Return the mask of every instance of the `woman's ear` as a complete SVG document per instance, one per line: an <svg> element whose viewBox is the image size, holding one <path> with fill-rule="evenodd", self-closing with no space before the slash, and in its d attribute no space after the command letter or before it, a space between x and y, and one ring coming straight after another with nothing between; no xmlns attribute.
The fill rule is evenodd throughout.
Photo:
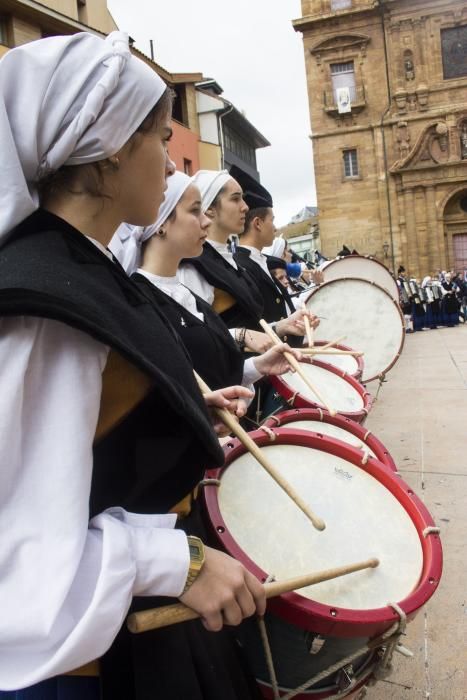
<svg viewBox="0 0 467 700"><path fill-rule="evenodd" d="M215 208L211 206L204 212L206 217L208 217L211 221L214 219L215 215Z"/></svg>

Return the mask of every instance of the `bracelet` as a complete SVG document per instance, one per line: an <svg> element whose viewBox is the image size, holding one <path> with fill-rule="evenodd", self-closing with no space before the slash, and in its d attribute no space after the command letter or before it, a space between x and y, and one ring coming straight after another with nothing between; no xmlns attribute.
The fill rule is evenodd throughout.
<svg viewBox="0 0 467 700"><path fill-rule="evenodd" d="M240 350L242 351L245 349L246 345L246 328L240 328L242 329L237 329L239 333L236 333L236 342Z"/></svg>

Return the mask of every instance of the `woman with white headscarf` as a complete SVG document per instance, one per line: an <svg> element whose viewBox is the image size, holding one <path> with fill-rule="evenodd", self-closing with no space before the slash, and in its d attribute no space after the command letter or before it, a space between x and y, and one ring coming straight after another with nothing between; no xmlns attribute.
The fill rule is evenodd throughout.
<svg viewBox="0 0 467 700"><path fill-rule="evenodd" d="M223 458L203 400L195 384L191 366L171 326L110 258L105 246L122 221L145 227L155 220L172 167L166 148L170 132L171 98L162 80L143 62L130 55L127 36L116 31L104 40L86 33L40 40L9 51L0 62L0 132L3 173L0 183L0 356L1 367L0 420L2 427L0 493L0 599L0 696L1 700L143 699L158 689L165 698L204 698L211 681L193 668L192 644L201 655L205 644L201 625L168 636L152 634L133 640L123 624L131 602L146 607L150 596L177 596L201 614L208 629L219 630L223 620L236 625L246 615L265 610L261 586L235 561L207 547L202 565L203 544L175 528L176 515L208 465L218 464ZM226 677L216 648L226 644L221 637L216 645L208 641L209 669ZM208 402L224 406L245 389L236 388L208 396ZM225 682L218 697L237 699L250 696Z"/></svg>
<svg viewBox="0 0 467 700"><path fill-rule="evenodd" d="M212 306L229 328L255 328L263 310L263 301L254 281L243 269L239 268L227 244L230 235L242 233L248 208L242 197L242 189L236 180L226 170L220 171L201 170L193 176L193 183L200 189L202 200L202 210L211 220L208 238L203 247L202 254L185 262L180 268L180 279L185 285ZM270 341L261 334L251 334L252 350L262 351L271 345Z"/></svg>
<svg viewBox="0 0 467 700"><path fill-rule="evenodd" d="M208 237L201 256L184 263L181 268L180 277L183 283L210 304L230 329L238 329L237 337L244 327L249 330L249 348L260 353L270 346L270 341L261 330L259 319L263 317L264 302L258 287L250 273L237 264L227 245L227 241L230 235L243 233L248 206L244 200L241 185L226 171L216 171L200 170L193 178L193 182L199 187L202 198L202 210L211 220ZM303 320L294 318L283 318L275 324L275 319L265 319L274 321L276 333L285 339L288 334L299 335L304 333Z"/></svg>
<svg viewBox="0 0 467 700"><path fill-rule="evenodd" d="M265 375L284 373L290 369L283 355L284 350L292 351L287 345L275 346L262 355L245 360L224 323L210 305L181 283L178 270L181 260L195 257L201 254L204 241L209 233L210 219L201 211L201 192L186 174L177 171L168 181L168 187L158 218L153 226L136 230L128 236L128 227L121 227L114 237L110 246L130 274L136 270L132 277L141 289L169 319L183 341L190 355L195 369L211 388L215 389L234 384L250 385ZM248 343L248 335L246 331L244 343Z"/></svg>

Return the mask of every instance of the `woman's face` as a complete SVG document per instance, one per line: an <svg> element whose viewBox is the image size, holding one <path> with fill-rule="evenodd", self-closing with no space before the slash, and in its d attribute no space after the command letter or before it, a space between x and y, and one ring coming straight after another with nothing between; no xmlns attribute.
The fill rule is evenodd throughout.
<svg viewBox="0 0 467 700"><path fill-rule="evenodd" d="M216 206L209 209L212 220L218 230L224 232L227 236L234 233L239 234L243 233L245 222L245 217L248 210L248 206L243 199L243 193L241 188L237 181L231 177L224 186L218 198Z"/></svg>
<svg viewBox="0 0 467 700"><path fill-rule="evenodd" d="M175 217L170 219L165 223L166 235L165 239L172 253L180 259L185 258L198 257L202 252L203 244L207 237L211 221L201 210L201 195L199 189L194 185L189 185L176 207L175 212Z"/></svg>
<svg viewBox="0 0 467 700"><path fill-rule="evenodd" d="M154 222L157 217L159 208L164 198L164 193L167 188L167 178L175 172L175 166L169 157L167 148L172 132L170 124L172 114L168 113L163 117L158 119L156 125L150 130L146 132L138 132L121 150L117 155L119 160L117 200L122 211L122 220L133 225L146 226Z"/></svg>

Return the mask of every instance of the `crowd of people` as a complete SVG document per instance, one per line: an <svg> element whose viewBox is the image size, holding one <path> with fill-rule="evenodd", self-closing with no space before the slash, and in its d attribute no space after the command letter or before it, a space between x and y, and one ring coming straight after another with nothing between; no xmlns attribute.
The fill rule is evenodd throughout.
<svg viewBox="0 0 467 700"><path fill-rule="evenodd" d="M460 322L465 323L467 318L467 283L464 273L459 272L438 270L431 275L427 275L421 281L408 276L404 267L400 266L398 270L397 282L399 290L401 308L404 315L406 333L409 333L446 326L451 327L457 326Z"/></svg>

